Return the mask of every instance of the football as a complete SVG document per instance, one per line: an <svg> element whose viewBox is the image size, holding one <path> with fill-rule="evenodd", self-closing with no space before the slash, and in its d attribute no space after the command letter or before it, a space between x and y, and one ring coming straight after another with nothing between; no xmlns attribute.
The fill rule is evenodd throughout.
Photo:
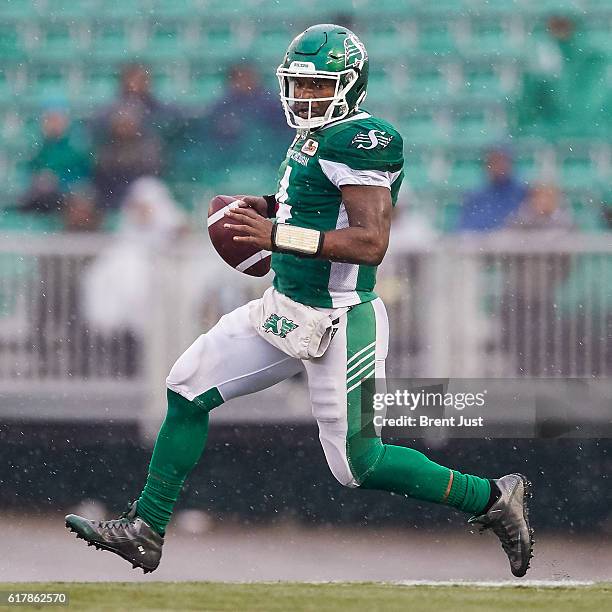
<svg viewBox="0 0 612 612"><path fill-rule="evenodd" d="M240 196L217 195L210 201L208 215L208 230L211 241L215 249L224 261L237 270L248 275L259 277L266 275L270 269L271 253L254 246L233 241L233 237L238 234L233 230L224 227L226 221L225 212L240 201Z"/></svg>

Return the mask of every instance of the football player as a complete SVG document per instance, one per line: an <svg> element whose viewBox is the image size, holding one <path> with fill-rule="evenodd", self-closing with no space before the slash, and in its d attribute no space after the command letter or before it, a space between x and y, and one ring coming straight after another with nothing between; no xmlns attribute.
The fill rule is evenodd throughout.
<svg viewBox="0 0 612 612"><path fill-rule="evenodd" d="M306 369L312 408L326 460L335 478L345 487L387 491L460 509L473 515L470 522L492 529L501 541L515 577L526 574L532 553L533 538L527 515L528 481L522 474L511 474L492 480L439 465L412 448L384 444L377 435L364 435L361 419L362 381L369 378L384 379L388 342L388 323L384 304L375 292L376 269L387 251L391 215L403 177L403 139L391 124L361 109L368 85L368 55L360 39L346 28L323 23L309 28L292 41L277 72L282 105L289 125L298 131L279 170L278 192L273 196L245 197L241 206L227 212L226 224L240 233L234 239L273 252L274 290L293 304L297 312L306 305L322 313L337 313L330 345L320 357L300 359L276 347L257 331L248 314L253 302L223 316L212 329L198 338L175 363L167 379L168 410L156 442L142 494L118 520L96 521L73 515L66 516L66 526L89 543L118 554L146 572L155 571L160 561L165 531L184 482L205 448L210 412L229 399L262 390ZM298 334L291 320L282 334Z"/></svg>

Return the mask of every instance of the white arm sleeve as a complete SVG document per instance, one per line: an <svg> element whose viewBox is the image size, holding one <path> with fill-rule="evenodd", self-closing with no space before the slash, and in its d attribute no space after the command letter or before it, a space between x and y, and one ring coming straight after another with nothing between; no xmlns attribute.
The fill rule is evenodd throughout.
<svg viewBox="0 0 612 612"><path fill-rule="evenodd" d="M324 173L330 181L338 188L344 185L368 185L384 187L391 189L391 185L399 175L401 171L395 172L373 170L356 170L349 167L348 165L319 158L319 163Z"/></svg>

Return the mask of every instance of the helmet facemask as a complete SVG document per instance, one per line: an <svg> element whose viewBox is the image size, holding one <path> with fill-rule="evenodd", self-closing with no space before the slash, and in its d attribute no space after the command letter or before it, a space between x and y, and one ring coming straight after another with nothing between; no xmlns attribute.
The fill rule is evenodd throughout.
<svg viewBox="0 0 612 612"><path fill-rule="evenodd" d="M277 70L277 75L280 87L280 97L287 121L290 127L309 130L343 118L349 114L350 108L345 98L358 79L358 73L353 67L337 72L315 70L314 65L307 62L292 62L290 67L286 68L281 65ZM334 96L315 98L299 98L295 96L295 78L322 79L334 82ZM329 103L323 114L314 114L314 105L325 102ZM304 118L298 114L304 110L307 111ZM361 102L365 95L359 100Z"/></svg>

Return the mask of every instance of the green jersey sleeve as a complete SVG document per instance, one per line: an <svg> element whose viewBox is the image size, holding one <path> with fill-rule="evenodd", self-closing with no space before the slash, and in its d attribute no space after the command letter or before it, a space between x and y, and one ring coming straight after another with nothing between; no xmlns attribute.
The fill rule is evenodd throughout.
<svg viewBox="0 0 612 612"><path fill-rule="evenodd" d="M394 206L403 178L403 144L401 136L390 124L382 120L370 116L365 119L349 122L328 128L320 144L319 155L319 163L328 180L339 189L345 185L369 185L386 187L390 189Z"/></svg>
<svg viewBox="0 0 612 612"><path fill-rule="evenodd" d="M363 120L328 127L329 132L324 139L319 155L321 159L345 164L355 170L373 170L391 172L400 172L403 167L403 143L401 135L386 121L371 117Z"/></svg>

